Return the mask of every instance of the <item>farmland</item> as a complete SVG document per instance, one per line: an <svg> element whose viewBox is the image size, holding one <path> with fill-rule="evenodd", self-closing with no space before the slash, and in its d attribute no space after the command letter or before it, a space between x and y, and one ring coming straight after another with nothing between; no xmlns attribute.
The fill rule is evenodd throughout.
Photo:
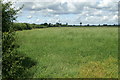
<svg viewBox="0 0 120 80"><path fill-rule="evenodd" d="M22 54L27 55L25 56L29 57L37 62L37 64L30 68L28 71L33 72L33 76L30 77L35 78L117 78L118 76L118 28L116 27L79 27L81 28L73 27L52 27L50 28L45 28L28 30L18 31L16 33L18 40L17 40L20 45L18 49L21 55Z"/></svg>

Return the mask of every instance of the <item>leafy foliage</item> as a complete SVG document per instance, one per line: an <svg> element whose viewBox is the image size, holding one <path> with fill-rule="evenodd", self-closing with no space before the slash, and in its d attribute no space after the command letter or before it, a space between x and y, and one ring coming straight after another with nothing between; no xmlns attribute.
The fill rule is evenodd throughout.
<svg viewBox="0 0 120 80"><path fill-rule="evenodd" d="M16 15L19 10L23 8L22 7L16 10L10 6L12 6L12 3L11 2L7 2L7 3L2 4L2 30L3 32L7 32L11 30L13 28L12 25L14 20L16 20L17 16Z"/></svg>
<svg viewBox="0 0 120 80"><path fill-rule="evenodd" d="M14 28L16 31L21 30L30 30L34 28L42 28L47 27L47 26L35 24L23 23L13 23L14 27Z"/></svg>
<svg viewBox="0 0 120 80"><path fill-rule="evenodd" d="M12 5L12 3L10 2L6 2L8 3L2 3L2 25L3 23L2 30L2 52L3 50L2 54L3 58L2 56L2 77L3 79L8 78L6 79L10 78L14 78L12 80L16 78L20 78L24 75L25 77L25 69L26 71L28 67L29 68L33 65L36 63L29 58L19 54L18 53L17 49L19 46L16 41L17 39L15 35L15 29L13 25L13 21L16 20L17 16L16 15L19 10L23 8L22 7L17 10L14 10L16 9L11 7ZM27 65L28 63L26 65L25 61L29 62L31 64ZM20 27L17 28L20 29ZM28 24L24 25L25 26ZM28 26L27 27L28 29Z"/></svg>

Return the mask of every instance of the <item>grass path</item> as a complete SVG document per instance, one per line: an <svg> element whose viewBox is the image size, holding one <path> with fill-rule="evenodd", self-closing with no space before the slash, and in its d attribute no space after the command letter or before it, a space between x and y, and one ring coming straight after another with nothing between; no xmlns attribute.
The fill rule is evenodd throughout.
<svg viewBox="0 0 120 80"><path fill-rule="evenodd" d="M37 61L37 65L31 68L29 71L31 71L35 72L33 76L31 77L38 78L87 78L93 78L97 77L102 78L114 78L118 77L118 67L117 63L118 51L118 28L95 27L79 28L61 27L57 27L55 28L49 28L39 29L29 30L19 31L17 32L18 40L21 46L18 50L22 53L36 61Z"/></svg>

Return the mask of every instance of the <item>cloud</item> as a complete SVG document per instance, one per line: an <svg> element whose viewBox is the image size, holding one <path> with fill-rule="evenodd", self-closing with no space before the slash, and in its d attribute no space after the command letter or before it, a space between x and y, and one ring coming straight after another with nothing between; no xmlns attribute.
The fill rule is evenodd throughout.
<svg viewBox="0 0 120 80"><path fill-rule="evenodd" d="M32 9L35 9L35 5L34 6L33 4Z"/></svg>
<svg viewBox="0 0 120 80"><path fill-rule="evenodd" d="M40 22L40 19L36 19L36 22Z"/></svg>
<svg viewBox="0 0 120 80"><path fill-rule="evenodd" d="M27 16L28 19L31 19L33 17L31 16Z"/></svg>
<svg viewBox="0 0 120 80"><path fill-rule="evenodd" d="M112 0L108 1L110 0L102 0L102 1L100 0L99 2L95 1L87 2L89 1L84 0L80 2L81 1L75 2L66 1L66 3L64 0L61 1L61 2L59 1L55 1L51 3L52 2L41 2L35 3L37 2L23 2L23 4L25 4L24 10L27 11L37 11L46 13L57 14L78 14L86 10L91 11L93 9L102 10L117 11L117 3L115 3L115 0L114 1ZM63 1L64 1L63 3L62 1Z"/></svg>
<svg viewBox="0 0 120 80"><path fill-rule="evenodd" d="M81 21L86 24L87 23L95 24L95 23L97 24L102 23L100 24L105 23L109 23L114 24L112 23L117 23L116 21L118 20L115 20L119 18L117 18L118 10L118 6L117 4L118 0L88 0L90 1L86 0L56 0L52 1L54 0L43 0L45 1L39 0L34 0L29 1L25 1L21 2L23 1L16 3L15 7L16 6L17 7L23 4L25 5L23 9L22 8L22 12L26 12L28 15L30 14L31 16L27 16L28 19L31 19L33 16L37 18L36 19L35 21L40 22L40 21L43 22L45 21L55 23L59 18L61 21L62 22L67 22L75 24L80 22ZM37 19L38 17L44 19L42 20ZM71 14L73 15L71 18ZM23 16L25 16L24 13ZM66 16L68 17L65 17Z"/></svg>
<svg viewBox="0 0 120 80"><path fill-rule="evenodd" d="M36 12L34 11L30 11L31 14L34 14Z"/></svg>

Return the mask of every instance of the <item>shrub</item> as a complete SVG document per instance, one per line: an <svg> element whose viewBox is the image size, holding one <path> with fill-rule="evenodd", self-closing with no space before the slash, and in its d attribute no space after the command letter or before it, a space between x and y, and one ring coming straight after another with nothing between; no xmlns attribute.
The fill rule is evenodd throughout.
<svg viewBox="0 0 120 80"><path fill-rule="evenodd" d="M2 11L2 20L3 18L2 22L3 26L2 27L2 33L3 31L2 36L2 78L17 78L21 76L22 72L24 69L25 68L21 65L22 63L21 61L26 57L22 56L19 56L17 53L16 47L17 48L19 47L16 42L16 40L13 24L13 20L17 19L16 18L16 16L15 16L20 9L16 10L13 8L11 8L12 4L11 2L6 2L8 3L2 3L2 8L3 6ZM17 24L16 26L18 26Z"/></svg>
<svg viewBox="0 0 120 80"><path fill-rule="evenodd" d="M25 28L21 26L23 25L19 23L14 23L13 25L15 30L17 31L18 30L23 30Z"/></svg>
<svg viewBox="0 0 120 80"><path fill-rule="evenodd" d="M31 24L25 23L26 25L26 30L28 30L32 29L32 28Z"/></svg>
<svg viewBox="0 0 120 80"><path fill-rule="evenodd" d="M2 41L3 47L2 48L3 52L2 59L3 59L2 64L3 68L2 69L2 77L5 78L15 78L20 76L22 74L18 74L23 72L20 72L24 70L24 67L21 66L21 62L23 58L24 60L24 57L19 56L17 53L16 48L18 48L19 47L16 42L15 39L15 32L4 32L3 34Z"/></svg>

